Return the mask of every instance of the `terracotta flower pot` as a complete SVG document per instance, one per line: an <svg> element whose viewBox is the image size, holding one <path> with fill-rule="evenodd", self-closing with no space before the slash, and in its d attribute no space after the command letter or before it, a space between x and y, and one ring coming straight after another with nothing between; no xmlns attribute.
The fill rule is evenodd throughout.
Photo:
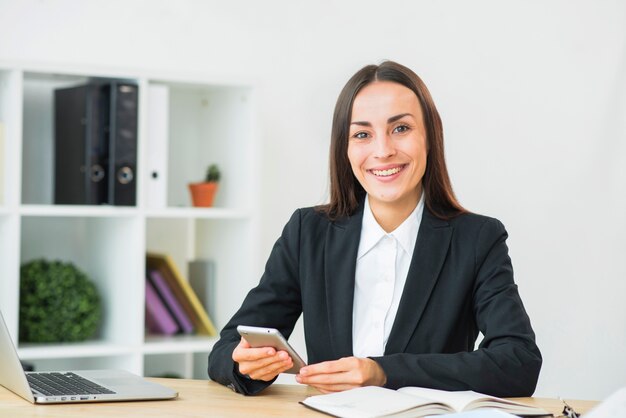
<svg viewBox="0 0 626 418"><path fill-rule="evenodd" d="M190 183L188 186L191 193L193 207L212 207L214 198L216 192L218 188L218 182L203 182L201 183Z"/></svg>

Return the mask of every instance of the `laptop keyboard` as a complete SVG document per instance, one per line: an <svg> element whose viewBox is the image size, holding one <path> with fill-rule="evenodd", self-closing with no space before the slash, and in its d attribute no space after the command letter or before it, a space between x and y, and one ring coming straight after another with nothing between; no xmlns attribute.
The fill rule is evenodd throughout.
<svg viewBox="0 0 626 418"><path fill-rule="evenodd" d="M108 389L82 377L74 373L69 372L65 373L40 373L27 373L27 379L32 389L37 391L46 396L73 395L115 394L116 393Z"/></svg>

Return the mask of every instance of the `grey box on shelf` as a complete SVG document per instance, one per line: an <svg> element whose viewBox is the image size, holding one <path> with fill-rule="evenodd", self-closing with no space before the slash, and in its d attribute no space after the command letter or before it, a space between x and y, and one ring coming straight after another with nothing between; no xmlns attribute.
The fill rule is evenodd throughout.
<svg viewBox="0 0 626 418"><path fill-rule="evenodd" d="M200 301L205 308L211 320L215 322L216 318L215 313L215 296L216 292L215 283L215 265L214 261L205 259L199 259L188 262L189 280L190 285L197 295Z"/></svg>

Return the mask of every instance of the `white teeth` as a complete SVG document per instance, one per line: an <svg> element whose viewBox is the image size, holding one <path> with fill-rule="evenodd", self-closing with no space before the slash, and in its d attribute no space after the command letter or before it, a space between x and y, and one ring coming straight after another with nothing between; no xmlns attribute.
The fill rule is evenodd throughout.
<svg viewBox="0 0 626 418"><path fill-rule="evenodd" d="M377 176L389 176L397 173L401 171L402 167L398 167L394 168L385 170L371 170L372 173Z"/></svg>

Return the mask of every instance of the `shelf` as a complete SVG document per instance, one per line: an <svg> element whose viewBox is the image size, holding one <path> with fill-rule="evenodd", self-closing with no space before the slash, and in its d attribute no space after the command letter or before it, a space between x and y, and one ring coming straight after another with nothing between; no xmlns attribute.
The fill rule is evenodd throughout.
<svg viewBox="0 0 626 418"><path fill-rule="evenodd" d="M253 113L254 104L252 90L244 87L205 86L183 83L149 82L150 87L165 87L168 92L168 100L163 105L163 113L168 114L167 135L170 139L167 149L167 179L165 187L167 191L167 206L173 208L190 207L190 199L188 187L189 182L199 181L204 177L208 164L214 163L218 165L222 174L218 191L215 198L216 207L231 208L253 207L255 195L249 190L256 190L251 182L254 178L254 167L255 151L252 139L254 134ZM158 144L150 141L157 138L147 138L147 155L151 155L151 147Z"/></svg>
<svg viewBox="0 0 626 418"><path fill-rule="evenodd" d="M27 204L20 207L19 212L22 216L43 217L130 217L140 214L140 210L134 207L100 206L78 205L49 205ZM223 208L205 208L181 207L179 208L152 209L144 211L144 215L149 218L194 219L246 220L251 216L249 211ZM0 206L0 215L12 213L7 209Z"/></svg>
<svg viewBox="0 0 626 418"><path fill-rule="evenodd" d="M24 216L51 217L128 217L138 215L138 209L133 207L99 206L77 205L49 205L27 204L21 206L19 210L20 214Z"/></svg>
<svg viewBox="0 0 626 418"><path fill-rule="evenodd" d="M11 335L19 335L20 265L39 259L71 263L87 275L99 292L103 315L98 331L89 342L65 344L19 344L18 353L39 370L57 370L61 368L122 368L139 374L150 373L179 372L182 376L206 378L206 353L210 352L217 338L197 335L145 336L145 252L166 253L173 259L184 277L188 277L189 261L207 261L213 266L211 299L220 303L206 303L212 308L211 317L217 327L227 322L239 303L242 289L253 287L256 276L251 270L256 263L257 206L259 201L257 168L256 121L257 106L254 86L182 74L166 77L142 71L120 71L101 68L8 65L0 63L0 120L5 128L0 180L4 186L0 195L0 306ZM55 89L81 85L102 78L117 78L132 81L139 86L137 134L136 206L92 205L55 205L55 120L59 113L54 100ZM188 183L203 180L207 166L212 163L219 164L222 174L214 208L192 208Z"/></svg>
<svg viewBox="0 0 626 418"><path fill-rule="evenodd" d="M55 142L54 137L54 93L55 89L70 87L85 83L90 79L89 75L51 74L25 71L23 75L22 96L23 103L21 153L21 204L52 204L54 200L54 157L55 153L54 146Z"/></svg>
<svg viewBox="0 0 626 418"><path fill-rule="evenodd" d="M147 336L144 345L134 346L108 343L100 341L91 341L75 343L40 344L22 344L18 349L18 354L22 360L49 358L80 358L107 356L124 355L136 353L149 354L163 354L209 352L217 341L218 337L210 337L198 335L191 335L187 336Z"/></svg>
<svg viewBox="0 0 626 418"><path fill-rule="evenodd" d="M102 321L99 328L97 340L124 345L134 345L142 342L143 332L143 306L144 294L142 277L144 277L143 224L139 217L100 216L51 216L47 211L41 216L27 216L20 221L20 255L21 263L39 259L69 261L86 275L98 290L103 312Z"/></svg>
<svg viewBox="0 0 626 418"><path fill-rule="evenodd" d="M40 359L46 358L47 359L72 358L81 357L83 358L105 356L124 355L133 353L133 348L129 346L108 343L100 341L86 341L88 342L72 343L46 344L22 344L18 349L19 358L23 360Z"/></svg>
<svg viewBox="0 0 626 418"><path fill-rule="evenodd" d="M150 218L180 218L203 219L223 219L244 220L250 217L249 211L237 210L221 208L206 208L182 207L180 208L168 208L160 210L150 210L146 211L146 216Z"/></svg>
<svg viewBox="0 0 626 418"><path fill-rule="evenodd" d="M210 351L215 343L217 342L218 338L198 335L178 336L173 337L167 336L153 336L151 335L146 337L146 341L142 349L144 354L186 353L193 352L206 352Z"/></svg>

